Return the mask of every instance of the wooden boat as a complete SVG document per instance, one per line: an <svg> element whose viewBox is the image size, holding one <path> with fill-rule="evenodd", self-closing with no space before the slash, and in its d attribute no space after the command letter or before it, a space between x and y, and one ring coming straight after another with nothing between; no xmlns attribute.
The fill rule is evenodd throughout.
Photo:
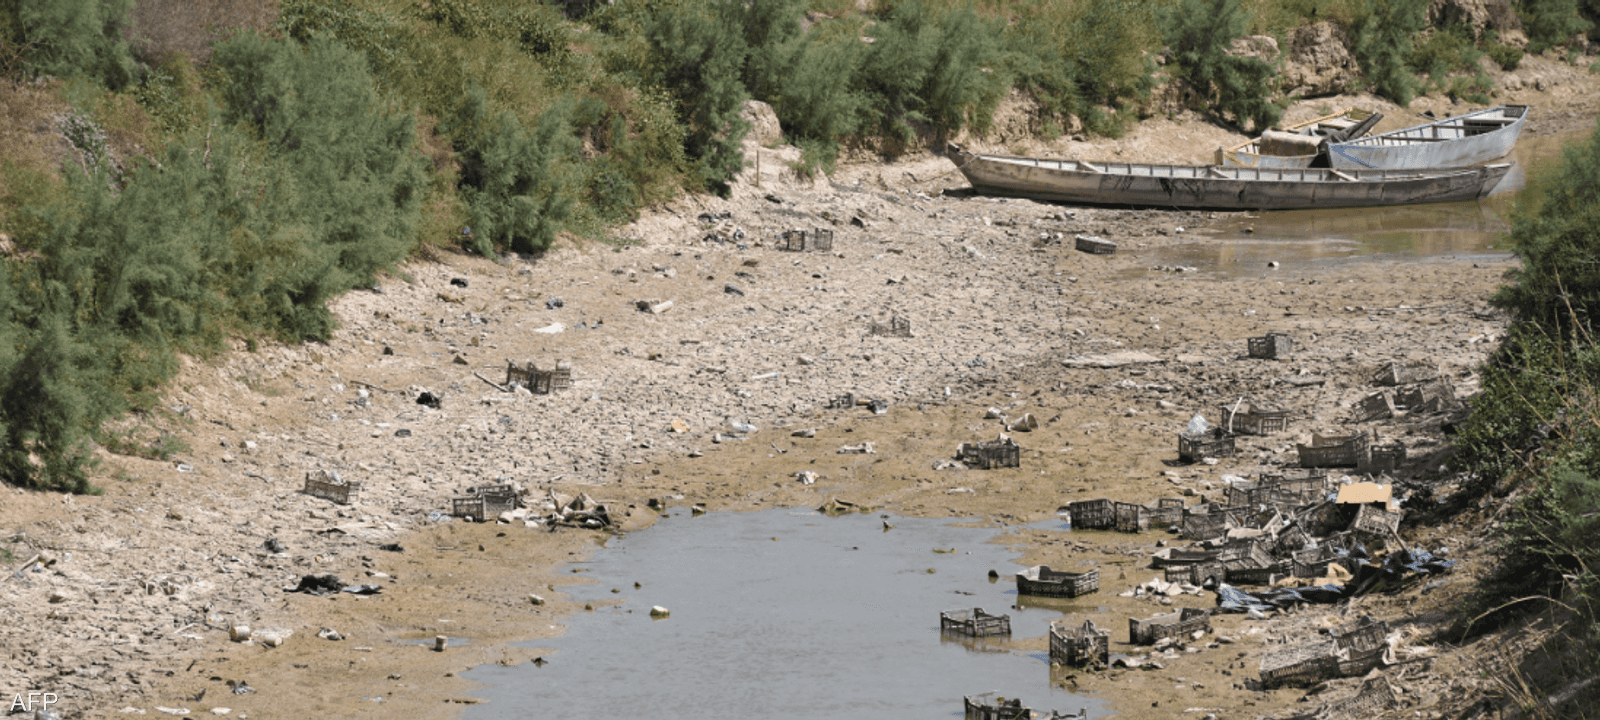
<svg viewBox="0 0 1600 720"><path fill-rule="evenodd" d="M1059 202L1144 207L1232 210L1378 206L1474 200L1488 194L1513 166L1509 163L1458 169L1401 171L1318 169L1286 169L1167 165L1042 159L973 154L952 143L948 146L952 160L978 193Z"/></svg>
<svg viewBox="0 0 1600 720"><path fill-rule="evenodd" d="M1383 116L1364 109L1346 108L1340 111L1266 132L1261 136L1230 147L1219 147L1216 151L1215 164L1225 166L1283 168L1310 168L1313 163L1324 151L1323 144L1331 138L1347 140L1361 136Z"/></svg>
<svg viewBox="0 0 1600 720"><path fill-rule="evenodd" d="M1399 170L1464 167L1489 162L1509 154L1526 122L1530 107L1521 105L1503 105L1396 131L1355 139L1328 143L1330 165L1337 169L1374 169Z"/></svg>

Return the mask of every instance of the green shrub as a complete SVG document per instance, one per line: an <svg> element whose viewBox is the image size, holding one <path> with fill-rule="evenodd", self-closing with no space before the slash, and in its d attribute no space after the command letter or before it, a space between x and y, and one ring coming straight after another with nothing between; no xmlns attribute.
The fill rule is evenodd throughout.
<svg viewBox="0 0 1600 720"><path fill-rule="evenodd" d="M1415 45L1407 58L1407 65L1418 74L1428 77L1436 90L1449 87L1449 75L1463 71L1474 72L1478 69L1478 61L1482 54L1474 44L1471 28L1464 25L1454 25L1446 28L1436 28L1427 33L1426 41Z"/></svg>
<svg viewBox="0 0 1600 720"><path fill-rule="evenodd" d="M1554 47L1566 45L1576 36L1594 27L1594 23L1584 17L1580 11L1580 0L1521 0L1516 7L1529 40L1528 51L1537 54Z"/></svg>
<svg viewBox="0 0 1600 720"><path fill-rule="evenodd" d="M1547 182L1542 182L1543 198L1537 205L1520 205L1510 232L1513 250L1522 264L1508 274L1513 283L1500 288L1491 300L1498 306L1512 311L1518 320L1569 333L1578 326L1593 331L1596 314L1600 312L1600 266L1592 261L1600 251L1600 125L1586 142L1570 145L1564 152L1563 161Z"/></svg>
<svg viewBox="0 0 1600 720"><path fill-rule="evenodd" d="M1426 27L1428 0L1363 0L1350 25L1351 50L1376 92L1402 106L1408 106L1415 93L1415 77L1405 63L1413 48L1412 36Z"/></svg>
<svg viewBox="0 0 1600 720"><path fill-rule="evenodd" d="M836 156L838 140L862 130L862 118L868 102L865 92L858 88L857 74L866 53L861 42L851 33L831 37L814 33L797 43L790 71L775 94L765 98L773 107L787 136L825 167Z"/></svg>
<svg viewBox="0 0 1600 720"><path fill-rule="evenodd" d="M1281 116L1283 109L1266 98L1267 81L1276 72L1270 64L1257 58L1240 57L1229 53L1232 41L1244 34L1249 18L1241 9L1239 0L1184 0L1180 7L1167 18L1167 39L1179 77L1195 89L1206 105L1233 119L1240 127L1250 123L1258 133L1276 123Z"/></svg>
<svg viewBox="0 0 1600 720"><path fill-rule="evenodd" d="M460 191L471 212L472 233L468 239L468 248L490 257L500 248L531 254L547 249L570 216L573 199L568 188L564 187L552 168L561 156L574 153L576 144L570 133L569 110L564 106L548 111L531 130L524 127L517 114L507 111L492 115L486 93L480 88L470 88L461 111L444 129L455 139L461 167Z"/></svg>
<svg viewBox="0 0 1600 720"><path fill-rule="evenodd" d="M1522 50L1499 42L1498 33L1492 30L1486 33L1484 40L1485 53L1503 70L1509 72L1517 69L1524 54Z"/></svg>
<svg viewBox="0 0 1600 720"><path fill-rule="evenodd" d="M939 37L922 91L926 115L936 130L948 134L968 125L981 132L987 129L997 105L1010 86L1010 78L998 72L1003 55L1001 36L1002 26L979 15L971 3L956 7L939 18Z"/></svg>
<svg viewBox="0 0 1600 720"><path fill-rule="evenodd" d="M223 92L225 119L244 123L284 161L296 184L298 215L315 240L305 252L299 282L307 301L294 303L303 308L316 307L333 294L372 283L376 273L404 257L414 242L420 199L426 180L414 150L414 119L408 114L389 112L376 93L365 59L336 40L318 37L304 46L292 41L277 41L246 34L216 45L212 61L229 76ZM324 318L297 330L307 337L325 337L329 329Z"/></svg>
<svg viewBox="0 0 1600 720"><path fill-rule="evenodd" d="M12 44L26 53L26 64L35 73L64 77L87 76L113 89L125 87L132 80L133 62L128 45L124 38L132 5L131 0L16 0Z"/></svg>
<svg viewBox="0 0 1600 720"><path fill-rule="evenodd" d="M739 116L748 93L741 80L748 49L744 39L744 6L716 0L686 0L662 9L647 21L643 31L651 52L645 80L666 89L678 102L680 120L688 129L685 145L686 156L694 163L693 173L701 186L726 192L727 181L743 167L740 143L749 126Z"/></svg>

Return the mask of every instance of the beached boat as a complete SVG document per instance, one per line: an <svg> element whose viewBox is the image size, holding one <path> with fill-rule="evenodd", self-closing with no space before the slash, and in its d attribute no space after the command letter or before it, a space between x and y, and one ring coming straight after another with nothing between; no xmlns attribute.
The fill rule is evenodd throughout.
<svg viewBox="0 0 1600 720"><path fill-rule="evenodd" d="M1382 115L1364 109L1347 108L1341 111L1287 126L1279 130L1268 130L1259 137L1228 147L1219 147L1216 152L1215 164L1225 166L1289 168L1309 168L1324 151L1323 144L1330 140L1344 141L1360 137L1381 119Z"/></svg>
<svg viewBox="0 0 1600 720"><path fill-rule="evenodd" d="M1508 164L1441 170L1398 171L1318 169L1287 169L1168 165L1043 159L973 154L952 143L948 154L978 193L1058 202L1143 207L1236 210L1378 206L1463 201L1477 199L1489 193L1512 167Z"/></svg>
<svg viewBox="0 0 1600 720"><path fill-rule="evenodd" d="M1329 161L1335 169L1374 169L1397 170L1463 167L1485 163L1504 157L1511 152L1528 116L1530 107L1521 105L1503 105L1396 131L1328 144Z"/></svg>

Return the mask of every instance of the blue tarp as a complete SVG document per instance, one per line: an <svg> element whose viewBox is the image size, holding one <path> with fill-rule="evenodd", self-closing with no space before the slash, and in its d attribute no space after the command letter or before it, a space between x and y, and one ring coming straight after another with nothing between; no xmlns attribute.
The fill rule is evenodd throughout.
<svg viewBox="0 0 1600 720"><path fill-rule="evenodd" d="M1308 603L1333 603L1344 597L1345 587L1341 585L1331 584L1298 588L1279 588L1249 593L1223 582L1217 589L1218 611L1230 613L1243 613L1253 609L1264 612L1279 608L1285 608Z"/></svg>

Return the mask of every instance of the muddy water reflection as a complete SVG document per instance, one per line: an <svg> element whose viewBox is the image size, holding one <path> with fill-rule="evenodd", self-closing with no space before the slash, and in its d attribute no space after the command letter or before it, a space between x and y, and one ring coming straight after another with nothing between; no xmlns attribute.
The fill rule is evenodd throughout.
<svg viewBox="0 0 1600 720"><path fill-rule="evenodd" d="M1046 652L1013 650L994 640L973 644L940 640L939 611L979 606L990 612L1012 614L1014 639L1042 637L1058 610L1014 610L1013 554L989 541L995 530L954 526L948 521L894 517L887 533L878 514L830 518L797 509L752 513L718 513L696 518L677 516L611 543L584 566L596 584L572 589L577 600L597 603L597 611L571 617L565 636L532 644L559 649L543 667L480 667L466 676L493 686L478 693L492 702L468 709L467 718L523 718L557 711L589 717L712 718L941 718L960 714L962 695L996 691L1039 710L1088 708L1092 718L1107 715L1100 703L1051 687ZM670 608L671 618L653 622L648 614L653 604ZM988 582L991 568L1007 579ZM620 606L598 606L621 598Z"/></svg>
<svg viewBox="0 0 1600 720"><path fill-rule="evenodd" d="M1522 137L1514 153L1517 165L1488 198L1473 202L1390 207L1267 212L1223 223L1197 235L1196 242L1151 251L1149 267L1191 267L1202 274L1232 276L1263 274L1268 262L1278 261L1284 269L1304 270L1308 267L1398 257L1454 257L1467 260L1504 259L1510 254L1500 243L1509 226L1507 219L1518 194L1526 187L1528 172L1538 173L1559 159L1564 146L1587 139L1589 130L1579 132Z"/></svg>

